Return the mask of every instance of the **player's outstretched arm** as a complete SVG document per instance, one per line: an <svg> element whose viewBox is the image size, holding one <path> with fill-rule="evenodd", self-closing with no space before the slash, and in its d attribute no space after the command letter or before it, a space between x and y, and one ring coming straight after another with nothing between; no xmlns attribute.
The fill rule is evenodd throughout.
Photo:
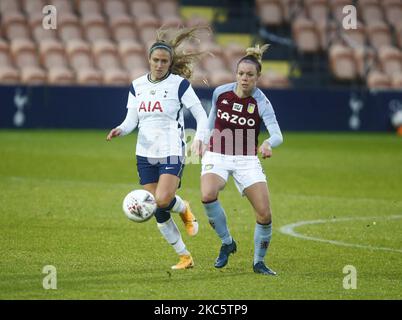
<svg viewBox="0 0 402 320"><path fill-rule="evenodd" d="M113 140L111 139L113 138L121 135L122 131L120 128L115 128L111 130L107 136L106 140L109 141Z"/></svg>

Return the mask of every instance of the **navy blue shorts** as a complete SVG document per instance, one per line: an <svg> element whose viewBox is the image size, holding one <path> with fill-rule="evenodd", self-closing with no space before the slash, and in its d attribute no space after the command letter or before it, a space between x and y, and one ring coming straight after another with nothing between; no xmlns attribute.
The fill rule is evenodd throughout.
<svg viewBox="0 0 402 320"><path fill-rule="evenodd" d="M151 158L139 156L137 154L137 168L140 180L141 185L158 182L159 180L159 176L163 174L171 174L181 178L184 168L184 158L179 156L171 156L163 158Z"/></svg>

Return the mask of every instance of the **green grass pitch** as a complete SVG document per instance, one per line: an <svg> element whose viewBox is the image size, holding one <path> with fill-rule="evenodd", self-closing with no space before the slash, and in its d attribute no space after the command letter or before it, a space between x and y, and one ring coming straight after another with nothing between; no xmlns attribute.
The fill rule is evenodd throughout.
<svg viewBox="0 0 402 320"><path fill-rule="evenodd" d="M249 203L239 195L231 179L220 197L226 211L231 232L238 243L238 252L232 256L226 268L219 270L212 267L221 245L208 223L201 204L199 184L200 165L192 164L185 167L182 187L178 194L189 201L200 223L200 232L195 238L188 238L178 216L174 217L195 260L195 268L183 271L172 271L169 267L177 262L177 256L160 235L154 219L142 224L131 223L124 215L121 208L122 198L132 189L139 188L134 156L135 134L106 143L106 131L61 131L39 130L15 131L1 130L0 135L0 252L0 299L239 299L243 300L282 299L402 299L402 138L390 134L284 133L284 144L274 151L274 157L262 162L268 178L273 212L273 237L266 261L278 273L278 277L266 277L252 273L253 237L255 219ZM57 273L57 289L44 290L43 283L46 274L41 272L46 265L55 266ZM351 274L342 272L348 264L356 268L356 289L344 289L345 278ZM281 232L286 228L302 237L297 237Z"/></svg>

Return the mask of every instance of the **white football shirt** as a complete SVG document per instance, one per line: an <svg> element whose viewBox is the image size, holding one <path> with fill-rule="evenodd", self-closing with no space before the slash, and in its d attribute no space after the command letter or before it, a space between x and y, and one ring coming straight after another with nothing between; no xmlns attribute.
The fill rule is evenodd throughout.
<svg viewBox="0 0 402 320"><path fill-rule="evenodd" d="M178 75L171 74L161 81L157 82L152 82L148 74L134 80L131 85L127 105L128 112L126 120L119 127L123 130L123 135L133 131L138 124L139 131L136 148L136 154L145 157L157 158L175 155L183 157L185 150L184 121L183 106L191 111L192 107L196 108L202 107L199 99L195 93L188 80ZM205 128L206 126L206 113L205 115Z"/></svg>

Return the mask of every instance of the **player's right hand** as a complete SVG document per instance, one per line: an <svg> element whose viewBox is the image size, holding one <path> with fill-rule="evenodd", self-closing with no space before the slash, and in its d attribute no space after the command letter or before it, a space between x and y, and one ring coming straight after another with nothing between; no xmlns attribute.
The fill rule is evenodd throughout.
<svg viewBox="0 0 402 320"><path fill-rule="evenodd" d="M111 130L107 136L106 140L109 141L111 141L112 138L116 137L121 135L122 130L119 128L115 128Z"/></svg>

